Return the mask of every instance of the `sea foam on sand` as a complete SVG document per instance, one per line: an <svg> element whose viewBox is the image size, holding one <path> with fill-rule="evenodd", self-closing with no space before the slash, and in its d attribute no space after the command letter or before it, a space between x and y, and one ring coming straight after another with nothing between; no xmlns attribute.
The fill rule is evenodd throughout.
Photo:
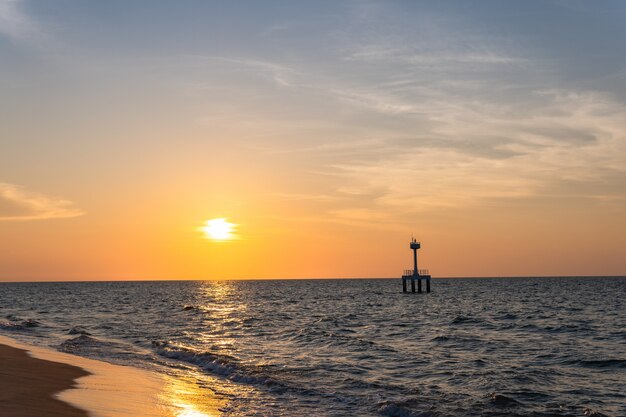
<svg viewBox="0 0 626 417"><path fill-rule="evenodd" d="M61 392L56 397L60 400L87 411L91 417L128 417L132 416L155 417L210 417L220 415L219 407L224 405L209 392L201 391L193 382L176 379L132 367L115 365L59 352L49 349L24 344L8 337L0 336L0 343L9 346L28 351L32 357L79 367L90 373L90 375L79 378L75 387Z"/></svg>

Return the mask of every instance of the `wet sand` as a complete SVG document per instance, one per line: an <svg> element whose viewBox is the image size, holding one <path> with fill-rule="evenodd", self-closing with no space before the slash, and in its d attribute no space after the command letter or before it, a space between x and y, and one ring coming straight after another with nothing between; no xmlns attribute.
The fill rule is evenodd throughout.
<svg viewBox="0 0 626 417"><path fill-rule="evenodd" d="M219 408L224 404L208 390L199 388L193 378L174 378L132 367L115 365L25 344L4 336L0 336L0 417L7 417L165 417L183 416L212 417L220 415Z"/></svg>
<svg viewBox="0 0 626 417"><path fill-rule="evenodd" d="M63 417L88 417L87 412L55 398L54 394L75 386L76 379L89 375L86 371L78 367L31 357L26 351L5 345L0 345L0 415L7 417L32 417L36 416Z"/></svg>

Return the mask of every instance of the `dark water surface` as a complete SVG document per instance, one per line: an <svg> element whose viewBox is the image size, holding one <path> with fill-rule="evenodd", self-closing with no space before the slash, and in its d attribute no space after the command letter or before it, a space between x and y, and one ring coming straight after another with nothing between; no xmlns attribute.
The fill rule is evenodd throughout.
<svg viewBox="0 0 626 417"><path fill-rule="evenodd" d="M569 416L626 416L626 278L520 278L512 279L434 279L432 294L402 294L400 280L338 280L68 283L0 283L0 332L24 341L106 361L133 365L176 376L192 376L209 394L227 398L224 416Z"/></svg>

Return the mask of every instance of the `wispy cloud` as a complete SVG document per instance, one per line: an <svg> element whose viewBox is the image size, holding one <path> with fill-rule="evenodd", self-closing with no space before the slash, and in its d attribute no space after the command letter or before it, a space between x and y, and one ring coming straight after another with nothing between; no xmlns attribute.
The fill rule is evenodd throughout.
<svg viewBox="0 0 626 417"><path fill-rule="evenodd" d="M5 183L0 183L0 221L13 221L36 220L77 217L83 215L83 211L75 207L71 201L47 196L41 194L28 191L21 187L13 184Z"/></svg>
<svg viewBox="0 0 626 417"><path fill-rule="evenodd" d="M375 62L400 63L408 64L418 67L436 67L439 71L447 69L455 68L459 70L458 66L466 64L466 67L461 69L467 70L467 65L475 66L480 65L486 66L519 64L527 62L527 59L507 55L499 53L483 48L466 49L457 51L432 52L424 51L413 51L409 49L383 45L366 45L347 55L344 59L350 61Z"/></svg>
<svg viewBox="0 0 626 417"><path fill-rule="evenodd" d="M499 36L462 17L439 19L417 12L406 26L404 16L394 15L398 8L359 1L353 18L312 40L289 24L274 21L264 36L280 32L280 37L304 39L315 45L314 54L303 53L304 49L290 50L287 42L283 53L264 49L265 39L252 54L250 49L229 51L229 56L187 55L176 64L201 69L185 79L191 89L196 88L202 104L212 128L231 133L277 160L292 158L301 160L297 168L319 178L324 184L309 192L285 190L275 196L314 203L316 208L324 207L325 222L330 218L362 220L384 211L389 218L402 211L465 207L496 199L551 198L556 194L619 203L625 190L618 182L606 180L624 174L626 148L626 107L617 95L602 91L602 85L572 83L562 73L550 54L542 53L533 36ZM600 191L588 184L605 184Z"/></svg>
<svg viewBox="0 0 626 417"><path fill-rule="evenodd" d="M325 202L326 201L332 201L336 199L336 197L331 195L323 194L317 194L295 193L273 193L278 198L294 200L315 201Z"/></svg>
<svg viewBox="0 0 626 417"><path fill-rule="evenodd" d="M17 42L32 42L42 37L43 35L39 27L34 20L29 17L23 10L23 0L0 0L0 34L8 37Z"/></svg>
<svg viewBox="0 0 626 417"><path fill-rule="evenodd" d="M626 175L626 107L606 94L594 92L580 92L551 90L535 93L533 102L503 111L494 103L468 103L464 106L451 102L441 115L436 107L427 116L438 122L428 131L421 134L431 138L401 141L389 141L388 146L395 152L383 152L379 158L368 158L333 163L332 168L343 173L345 183L365 193L369 189L386 190L385 194L371 202L374 206L404 210L425 210L444 207L460 207L495 198L526 198L547 196L559 189L558 184L567 181L570 187L569 193L577 198L602 199L606 201L620 201L626 187L616 184L614 189L603 187L596 192L588 183L607 184L606 178ZM560 193L564 195L569 192L561 188Z"/></svg>
<svg viewBox="0 0 626 417"><path fill-rule="evenodd" d="M297 73L297 71L287 66L272 62L257 59L245 58L199 55L186 55L185 58L193 62L199 63L202 65L210 64L215 65L220 63L230 65L235 68L251 70L256 72L272 80L278 85L286 87L291 86L291 80Z"/></svg>
<svg viewBox="0 0 626 417"><path fill-rule="evenodd" d="M315 201L325 206L324 221L362 221L377 212L385 212L388 219L402 213L477 205L499 199L570 198L604 201L608 204L622 204L625 187L606 179L626 174L626 106L608 92L580 89L551 89L533 85L532 80L496 81L484 77L432 78L419 72L404 73L391 65L383 77L373 80L355 71L353 79L347 81L339 75L287 70L300 75L289 85L303 96L324 97L328 107L338 110L326 121L333 120L339 127L343 116L358 117L363 124L340 140L308 136L309 140L264 149L269 154L304 154L328 180L328 188L315 193L285 193L280 196L305 201ZM268 73L284 71L289 67L268 62L244 59L229 59L225 62ZM488 55L467 55L456 60L458 65L479 63L486 66L514 63L518 60ZM613 184L596 190L590 184Z"/></svg>

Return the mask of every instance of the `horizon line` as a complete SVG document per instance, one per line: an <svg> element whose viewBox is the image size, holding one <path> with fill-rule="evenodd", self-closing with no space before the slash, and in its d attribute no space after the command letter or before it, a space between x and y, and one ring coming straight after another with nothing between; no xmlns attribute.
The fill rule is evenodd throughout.
<svg viewBox="0 0 626 417"><path fill-rule="evenodd" d="M295 278L240 278L234 279L230 278L222 279L218 278L212 279L129 279L75 280L52 280L4 281L0 280L0 284L31 283L91 283L100 282L104 283L121 282L194 282L217 281L296 281L313 280L320 281L343 280L385 280L402 279L399 277L355 277L341 278L333 277L301 278ZM462 276L440 277L432 277L433 280L452 279L552 279L556 278L563 279L588 278L626 278L626 275L544 275L538 276L520 275L514 276Z"/></svg>

